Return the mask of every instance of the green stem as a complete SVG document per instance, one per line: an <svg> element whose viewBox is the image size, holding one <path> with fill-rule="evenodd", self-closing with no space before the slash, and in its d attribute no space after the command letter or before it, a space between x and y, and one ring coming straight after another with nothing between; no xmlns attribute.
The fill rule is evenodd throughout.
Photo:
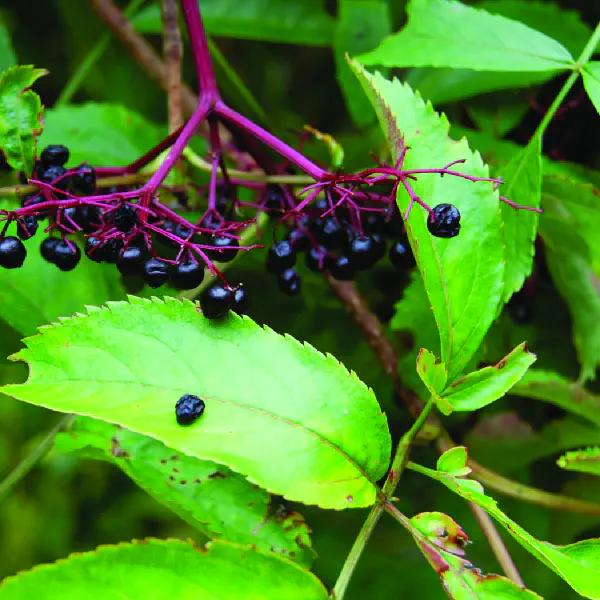
<svg viewBox="0 0 600 600"><path fill-rule="evenodd" d="M109 44L112 36L110 31L105 31L66 84L55 105L56 107L64 105L69 103L91 70L105 51ZM132 0L123 13L128 18L132 17L145 0Z"/></svg>
<svg viewBox="0 0 600 600"><path fill-rule="evenodd" d="M5 479L0 484L0 502L5 497L12 488L22 480L51 449L55 438L58 433L69 425L72 419L72 415L65 415L47 435L32 451L29 455L25 457Z"/></svg>
<svg viewBox="0 0 600 600"><path fill-rule="evenodd" d="M381 498L371 509L347 557L330 596L331 600L342 600L350 580L360 557L367 543L389 500L394 493L408 459L408 456L412 443L425 423L434 405L431 398L421 412L410 429L402 438L396 450L388 478L383 488Z"/></svg>

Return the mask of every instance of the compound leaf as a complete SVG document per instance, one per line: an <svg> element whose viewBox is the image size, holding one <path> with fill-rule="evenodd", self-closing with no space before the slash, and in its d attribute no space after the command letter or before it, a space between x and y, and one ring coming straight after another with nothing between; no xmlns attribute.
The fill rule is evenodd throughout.
<svg viewBox="0 0 600 600"><path fill-rule="evenodd" d="M170 298L149 300L131 297L129 302L110 302L106 308L88 308L89 315L81 315L42 329L39 335L24 340L27 347L11 358L28 362L31 374L25 384L3 386L3 391L15 398L55 410L96 417L157 439L178 452L224 464L266 489L297 501L338 509L371 505L377 499L375 481L385 473L389 463L391 442L387 422L372 391L335 359L318 351L233 314L221 323L204 318L193 303ZM180 396L188 392L205 398L206 409L201 419L190 427L178 426L173 408Z"/></svg>
<svg viewBox="0 0 600 600"><path fill-rule="evenodd" d="M308 567L314 556L311 546L308 528L301 515L294 512L278 511L271 507L271 498L268 493L222 465L177 453L157 440L102 421L77 416L68 431L57 436L55 446L58 451L76 456L98 458L109 461L124 471L134 482L193 526L210 538L221 538L237 543L254 545L262 550L275 552Z"/></svg>
<svg viewBox="0 0 600 600"><path fill-rule="evenodd" d="M155 600L196 600L200 598L260 600L290 600L300 598L304 600L327 600L327 591L314 575L285 559L247 547L220 541L210 542L205 549L181 541L148 539L134 543L100 547L94 551L73 555L54 564L40 566L6 579L0 585L0 600L6 600L39 597L49 600L82 600L90 597L90 589L97 598L151 598Z"/></svg>

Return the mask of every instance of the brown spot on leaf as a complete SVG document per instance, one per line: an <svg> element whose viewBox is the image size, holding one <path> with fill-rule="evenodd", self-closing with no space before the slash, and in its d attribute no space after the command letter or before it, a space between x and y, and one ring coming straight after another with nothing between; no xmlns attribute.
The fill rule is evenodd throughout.
<svg viewBox="0 0 600 600"><path fill-rule="evenodd" d="M195 484L200 484L202 483L201 479L197 478L194 481Z"/></svg>
<svg viewBox="0 0 600 600"><path fill-rule="evenodd" d="M171 475L170 477L169 475L169 480L171 481L175 481L175 477Z"/></svg>
<svg viewBox="0 0 600 600"><path fill-rule="evenodd" d="M178 473L180 472L179 469L178 469L174 467L172 470L173 472Z"/></svg>
<svg viewBox="0 0 600 600"><path fill-rule="evenodd" d="M187 484L187 480L181 480L180 483L181 485L185 485Z"/></svg>
<svg viewBox="0 0 600 600"><path fill-rule="evenodd" d="M353 496L349 495L348 497L347 495L346 501L347 499L348 503L353 503L354 501L354 500Z"/></svg>
<svg viewBox="0 0 600 600"><path fill-rule="evenodd" d="M506 364L507 364L505 359L501 359L496 365L496 368L500 370L501 369L505 368Z"/></svg>
<svg viewBox="0 0 600 600"><path fill-rule="evenodd" d="M209 479L214 479L218 478L221 479L225 479L228 477L219 471L215 471L215 472L209 475Z"/></svg>
<svg viewBox="0 0 600 600"><path fill-rule="evenodd" d="M170 460L175 461L179 460L179 456L177 455L172 455L170 458Z"/></svg>
<svg viewBox="0 0 600 600"><path fill-rule="evenodd" d="M167 464L167 459L162 459L160 460L161 464Z"/></svg>

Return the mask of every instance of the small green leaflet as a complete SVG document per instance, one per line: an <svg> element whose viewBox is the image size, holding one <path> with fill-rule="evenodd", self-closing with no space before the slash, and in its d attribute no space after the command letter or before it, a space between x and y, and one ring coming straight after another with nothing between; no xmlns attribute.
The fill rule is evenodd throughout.
<svg viewBox="0 0 600 600"><path fill-rule="evenodd" d="M251 548L220 541L207 544L206 549L177 540L147 540L113 546L102 546L94 551L81 554L72 554L69 558L50 565L42 565L3 580L0 584L0 600L19 600L38 597L47 600L81 599L90 597L90 589L95 598L150 598L154 600L195 600L202 599L237 600L327 600L327 592L322 584L313 574L286 560Z"/></svg>
<svg viewBox="0 0 600 600"><path fill-rule="evenodd" d="M462 228L459 236L451 239L434 238L427 229L428 213L415 205L405 225L437 324L441 343L441 360L446 364L449 382L453 382L469 362L495 317L503 289L504 253L498 194L489 182L473 182L457 177L422 174L410 184L417 195L430 206L450 202L456 205L460 211ZM370 75L354 60L352 66L374 105L395 161L405 147L409 147L403 165L404 169L425 169L442 167L456 160L467 161L456 167L460 172L479 177L489 177L488 170L478 154L473 153L464 139L457 143L448 137L449 124L445 116L438 114L405 84L385 79L379 74ZM398 192L397 201L402 213L406 212L410 198L404 190Z"/></svg>
<svg viewBox="0 0 600 600"><path fill-rule="evenodd" d="M584 85L590 99L600 114L600 61L591 61L586 64L582 72Z"/></svg>
<svg viewBox="0 0 600 600"><path fill-rule="evenodd" d="M443 471L451 474L456 477L468 475L472 470L467 464L468 456L466 447L462 446L456 446L445 452L440 456L437 462L436 467L438 471Z"/></svg>
<svg viewBox="0 0 600 600"><path fill-rule="evenodd" d="M16 170L22 170L29 176L33 170L36 148L36 139L42 131L41 117L42 113L42 106L39 96L30 88L36 80L48 72L43 69L36 69L32 66L16 66L8 69L1 74L0 79L0 149L4 154L9 165Z"/></svg>
<svg viewBox="0 0 600 600"><path fill-rule="evenodd" d="M423 347L417 355L416 366L417 373L427 388L439 410L444 414L448 414L452 411L452 407L440 397L441 391L445 388L447 381L447 372L445 364L442 362L438 363L434 354Z"/></svg>
<svg viewBox="0 0 600 600"><path fill-rule="evenodd" d="M134 482L193 526L210 538L222 538L232 542L254 545L259 549L278 553L304 566L309 566L314 556L307 527L300 513L278 511L276 505L271 507L271 496L259 487L251 484L242 476L221 465L180 454L156 440L105 422L77 416L67 432L59 433L54 444L58 451L80 457L98 458L109 461L124 471Z"/></svg>
<svg viewBox="0 0 600 600"><path fill-rule="evenodd" d="M411 0L407 9L409 20L405 28L384 40L378 48L356 58L365 65L380 65L388 67L428 66L487 71L513 71L517 72L538 71L558 71L573 68L573 58L566 48L548 36L519 22L475 8L467 6L454 0Z"/></svg>
<svg viewBox="0 0 600 600"><path fill-rule="evenodd" d="M584 450L571 451L564 454L557 460L557 464L562 468L568 470L589 473L600 477L600 447L591 447Z"/></svg>
<svg viewBox="0 0 600 600"><path fill-rule="evenodd" d="M371 390L330 355L325 356L312 348L233 314L221 323L205 319L191 302L170 298L149 300L131 297L129 302L110 302L106 308L88 308L89 314L61 320L60 324L43 328L39 335L25 339L26 348L11 358L28 362L31 374L25 384L3 386L2 391L18 399L56 410L99 418L155 438L179 452L224 464L266 489L292 500L334 509L369 506L376 500L377 489L374 483L388 470L391 444L387 421ZM201 419L190 428L176 425L174 403L185 393L197 394L206 400L206 410Z"/></svg>

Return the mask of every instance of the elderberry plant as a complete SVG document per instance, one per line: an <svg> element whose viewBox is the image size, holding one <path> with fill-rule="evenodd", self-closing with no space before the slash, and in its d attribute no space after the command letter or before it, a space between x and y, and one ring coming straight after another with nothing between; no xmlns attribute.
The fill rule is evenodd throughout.
<svg viewBox="0 0 600 600"><path fill-rule="evenodd" d="M295 15L292 35L318 36L335 22L333 49L338 77L350 113L361 132L362 168L346 165L339 141L308 125L293 145L224 101L212 63L243 88L207 35L236 29L229 3L163 0L160 7L133 2L130 26L113 3L93 0L96 11L168 91L170 133L121 165L82 157L73 132L46 140L53 113L43 116L40 98L30 88L44 72L27 66L8 67L0 77L0 145L15 182L0 190L0 316L25 337L25 347L10 358L29 364L28 381L3 385L5 395L69 415L0 488L0 499L50 447L69 456L109 461L193 528L194 543L156 539L98 548L43 569L36 568L0 582L0 600L43 594L50 599L98 588L114 595L141 593L158 598L203 593L212 597L340 599L373 591L351 575L384 512L408 532L443 584L433 592L410 577L405 559L393 549L377 557L410 583L396 582L378 597L428 597L445 592L450 598L538 598L526 561L498 533L495 524L565 582L580 597L600 598L599 541L574 534L561 546L537 539L510 518L487 492L494 490L538 505L599 515L598 504L525 486L478 464L471 456L473 447L493 464L500 452L481 442L481 432L491 432L524 426L518 415L500 422L493 411L505 395L541 399L596 425L598 397L584 387L600 363L597 246L592 220L577 215L574 206L593 212L599 177L542 157L542 138L580 74L592 105L598 106L598 63L590 59L600 39L599 28L576 50L529 25L523 5L503 17L501 2L473 8L452 0L412 0L407 7L408 24L389 37L392 3L340 0L335 14L309 15L314 3L300 1L257 14L255 22L283 37L288 16ZM448 122L410 84L427 96L427 78L441 77L442 100L453 99L450 79L464 73L463 99L478 93L550 81L559 69L571 74L522 146L492 137L488 145L471 132L457 142ZM300 343L289 335L288 322L256 325L262 307L282 304L284 312L310 314L317 329L336 338L337 357L352 358L339 309L330 323L332 299L324 284L341 300L380 366L377 379L361 368L349 370L318 344ZM538 297L545 264L547 280L564 299L571 314L579 377L556 368L537 329L515 328L505 317L527 324L531 313L521 307ZM369 508L367 517L333 574L316 562L309 528L299 512L345 514L353 508ZM182 121L178 8L182 14L198 85L188 121ZM15 299L22 278L37 286L40 318L28 318ZM559 467L595 473L596 448L564 454ZM466 545L479 534L505 576L484 574L471 561L487 565L486 558ZM441 505L406 490L413 472L434 483L430 497L445 497ZM134 28L152 33L155 21L164 33L165 64ZM581 426L554 451L600 442ZM453 513L452 494L470 504L481 530ZM391 296L392 314L372 308L372 282ZM377 119L387 150L362 146ZM464 110L477 125L495 121L475 103ZM435 463L415 446L434 442L440 456ZM261 264L238 279L226 270L253 262ZM312 138L327 147L329 160L311 155ZM396 406L382 399L380 378L393 388ZM402 80L387 78L389 67L412 67ZM265 114L245 89L244 98L263 122ZM268 281L290 298L270 299ZM315 526L315 551L328 555ZM304 324L293 331L295 336L312 341ZM569 250L556 244L566 227ZM63 299L85 285L95 291ZM479 153L489 154L492 174ZM561 23L574 23L557 9ZM136 126L129 115L122 129ZM395 548L396 530L386 547Z"/></svg>

